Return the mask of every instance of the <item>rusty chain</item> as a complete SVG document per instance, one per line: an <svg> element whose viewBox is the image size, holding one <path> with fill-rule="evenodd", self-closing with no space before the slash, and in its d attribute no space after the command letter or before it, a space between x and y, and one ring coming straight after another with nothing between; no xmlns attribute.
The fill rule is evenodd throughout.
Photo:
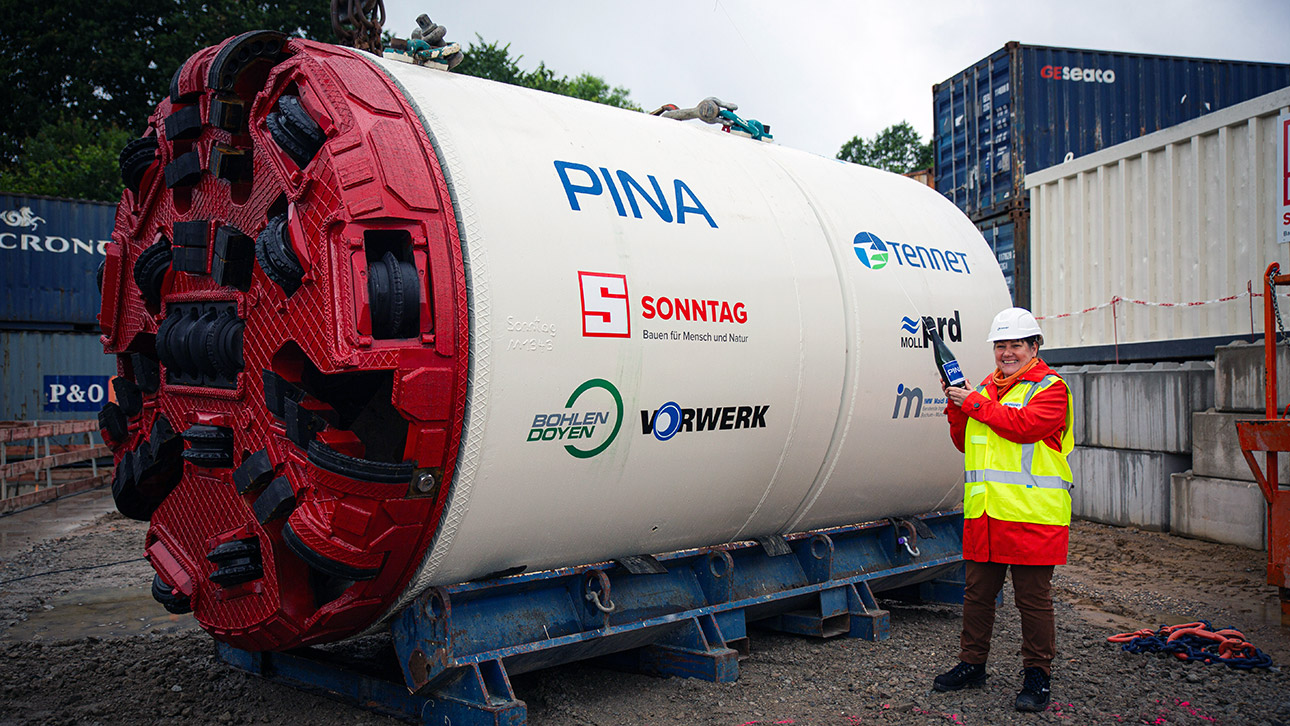
<svg viewBox="0 0 1290 726"><path fill-rule="evenodd" d="M331 0L331 13L332 25L341 45L346 45L380 55L383 47L382 30L386 18L386 14L383 0Z"/></svg>
<svg viewBox="0 0 1290 726"><path fill-rule="evenodd" d="M1267 275L1267 287L1277 329L1275 335L1278 342L1285 338L1285 331L1284 324L1279 309L1276 290L1275 276L1279 272L1279 268L1273 269L1274 266L1269 268Z"/></svg>

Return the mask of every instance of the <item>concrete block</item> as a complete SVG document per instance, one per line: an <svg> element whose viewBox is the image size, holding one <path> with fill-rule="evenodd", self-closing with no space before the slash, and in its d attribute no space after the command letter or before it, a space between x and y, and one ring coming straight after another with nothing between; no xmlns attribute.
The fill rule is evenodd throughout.
<svg viewBox="0 0 1290 726"><path fill-rule="evenodd" d="M1070 456L1074 485L1072 496L1073 515L1083 519L1119 526L1130 526L1159 531L1168 531L1170 527L1170 475L1190 469L1190 457L1166 453L1090 447L1077 447Z"/></svg>
<svg viewBox="0 0 1290 726"><path fill-rule="evenodd" d="M1207 361L1194 361L1183 363L1171 362L1086 366L1083 372L1083 404L1076 407L1076 417L1084 416L1084 445L1095 447L1188 454L1192 449L1191 413L1212 408L1214 398L1214 381L1213 364Z"/></svg>
<svg viewBox="0 0 1290 726"><path fill-rule="evenodd" d="M1080 446L1087 445L1087 417L1084 412L1086 408L1085 399L1086 380L1089 369L1093 367L1089 365L1082 365L1078 366L1061 366L1054 369L1066 382L1072 394L1075 415L1074 420L1075 445Z"/></svg>
<svg viewBox="0 0 1290 726"><path fill-rule="evenodd" d="M1249 482L1197 476L1191 471L1173 474L1171 481L1171 519L1172 533L1261 550L1266 548L1266 503L1257 485Z"/></svg>
<svg viewBox="0 0 1290 726"><path fill-rule="evenodd" d="M1241 452L1235 424L1239 420L1263 420L1263 413L1224 413L1211 410L1193 414L1193 470L1196 476L1254 482L1254 476ZM1278 455L1278 482L1290 482L1290 454L1284 453ZM1257 457L1260 467L1265 466L1265 455L1260 453Z"/></svg>
<svg viewBox="0 0 1290 726"><path fill-rule="evenodd" d="M1215 348L1215 409L1221 412L1265 412L1264 364L1265 354L1263 342L1254 343L1238 342ZM1283 343L1277 349L1277 371L1279 391L1279 409L1283 411L1290 400L1290 344Z"/></svg>

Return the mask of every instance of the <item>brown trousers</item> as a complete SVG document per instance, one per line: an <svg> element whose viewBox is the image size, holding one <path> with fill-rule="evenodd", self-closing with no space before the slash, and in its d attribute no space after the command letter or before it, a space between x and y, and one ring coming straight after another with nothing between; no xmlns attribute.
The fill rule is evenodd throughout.
<svg viewBox="0 0 1290 726"><path fill-rule="evenodd" d="M1051 580L1055 566L1013 565L990 562L965 561L965 587L960 660L974 664L984 664L987 660L996 611L996 599L1003 586L1007 572L1011 567L1016 605L1021 615L1023 667L1038 667L1048 674L1055 654L1055 626L1051 595Z"/></svg>

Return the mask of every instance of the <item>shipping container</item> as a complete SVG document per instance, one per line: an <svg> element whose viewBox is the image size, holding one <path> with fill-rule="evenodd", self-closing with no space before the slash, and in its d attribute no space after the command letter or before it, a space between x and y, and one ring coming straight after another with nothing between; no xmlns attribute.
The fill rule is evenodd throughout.
<svg viewBox="0 0 1290 726"><path fill-rule="evenodd" d="M1206 116L1027 176L1031 207L1032 296L1034 313L1042 316L1047 342L1058 360L1087 362L1119 355L1120 359L1212 357L1214 345L1262 334L1262 300L1248 294L1261 292L1265 267L1278 260L1286 270L1288 245L1277 243L1283 226L1278 159L1286 152L1278 115L1290 109L1290 87ZM1283 317L1290 313L1290 304L1282 303Z"/></svg>
<svg viewBox="0 0 1290 726"><path fill-rule="evenodd" d="M929 187L935 188L935 181L932 167L914 170L904 173L903 175Z"/></svg>
<svg viewBox="0 0 1290 726"><path fill-rule="evenodd" d="M1025 235L1027 214L1024 209L1012 212L976 222L977 227L994 253L1015 305L1017 285L1017 277L1015 241L1018 234Z"/></svg>
<svg viewBox="0 0 1290 726"><path fill-rule="evenodd" d="M0 193L0 329L75 330L96 330L100 300L96 280L99 264L105 259L104 247L111 240L116 204Z"/></svg>
<svg viewBox="0 0 1290 726"><path fill-rule="evenodd" d="M976 221L1025 205L1023 184L1026 174L1124 142L1290 85L1290 65L1149 55L1035 46L1012 42L933 88L936 187Z"/></svg>
<svg viewBox="0 0 1290 726"><path fill-rule="evenodd" d="M0 393L0 421L19 421L93 419L110 397L109 379L117 373L115 358L104 354L99 336L94 333L0 330Z"/></svg>

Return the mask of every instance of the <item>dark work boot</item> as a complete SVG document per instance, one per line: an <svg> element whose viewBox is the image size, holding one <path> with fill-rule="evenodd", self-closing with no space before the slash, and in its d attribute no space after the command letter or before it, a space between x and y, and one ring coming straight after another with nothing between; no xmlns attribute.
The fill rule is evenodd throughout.
<svg viewBox="0 0 1290 726"><path fill-rule="evenodd" d="M1027 667L1022 670L1023 678L1023 686L1016 699L1015 705L1016 711L1033 712L1039 712L1047 709L1050 699L1050 675L1037 667Z"/></svg>
<svg viewBox="0 0 1290 726"><path fill-rule="evenodd" d="M967 687L977 686L983 683L988 676L984 664L972 664L962 661L949 671L939 675L934 679L933 689L940 692L957 691Z"/></svg>

